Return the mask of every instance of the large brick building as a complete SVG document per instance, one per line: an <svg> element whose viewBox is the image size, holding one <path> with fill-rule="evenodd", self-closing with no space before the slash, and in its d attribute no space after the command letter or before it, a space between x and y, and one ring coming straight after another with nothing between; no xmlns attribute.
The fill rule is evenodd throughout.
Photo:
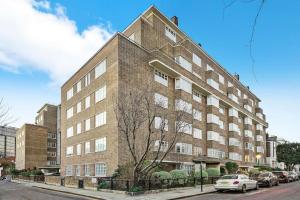
<svg viewBox="0 0 300 200"><path fill-rule="evenodd" d="M57 157L58 155L59 143L57 139L58 135L58 124L60 124L58 118L60 114L58 110L58 106L47 104L45 104L38 112L35 120L35 124L25 124L17 131L16 138L16 169L41 168L57 168Z"/></svg>
<svg viewBox="0 0 300 200"><path fill-rule="evenodd" d="M238 162L241 167L247 168L256 164L259 157L261 164L265 162L265 130L268 125L265 120L265 116L259 105L260 99L239 81L238 75L232 75L203 50L201 46L194 42L183 32L179 29L177 16L169 19L152 6L140 16L121 33L116 34L93 56L62 86L61 97L61 129L62 135L61 170L63 175L70 176L110 176L119 165L125 164L128 160L126 149L122 136L118 131L114 108L114 97L122 95L129 88L145 86L145 77L150 78L157 89L153 96L158 95L167 101L169 105L166 109L174 109L174 102L178 100L194 110L198 114L185 122L190 125L189 130L182 136L165 161L173 167L179 167L189 170L194 168L195 163L202 162L208 167L213 166L222 166L226 161L231 160Z"/></svg>

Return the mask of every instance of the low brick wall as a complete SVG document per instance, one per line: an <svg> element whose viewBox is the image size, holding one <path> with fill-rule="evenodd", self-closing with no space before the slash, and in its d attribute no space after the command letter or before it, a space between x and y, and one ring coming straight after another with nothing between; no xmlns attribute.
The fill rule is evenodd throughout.
<svg viewBox="0 0 300 200"><path fill-rule="evenodd" d="M89 189L96 190L97 188L97 183L93 183L92 179L94 178L91 177L65 177L64 180L65 178L64 182L66 187L78 188L79 182L79 180L83 180L83 184L85 189Z"/></svg>
<svg viewBox="0 0 300 200"><path fill-rule="evenodd" d="M45 176L45 182L46 184L55 185L61 185L61 177L59 176Z"/></svg>

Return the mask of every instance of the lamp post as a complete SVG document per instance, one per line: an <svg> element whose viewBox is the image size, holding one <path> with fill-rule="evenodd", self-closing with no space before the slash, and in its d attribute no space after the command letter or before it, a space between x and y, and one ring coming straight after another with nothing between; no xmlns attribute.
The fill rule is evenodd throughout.
<svg viewBox="0 0 300 200"><path fill-rule="evenodd" d="M258 163L258 167L260 165L259 161L261 157L261 155L259 154L257 154L256 157Z"/></svg>

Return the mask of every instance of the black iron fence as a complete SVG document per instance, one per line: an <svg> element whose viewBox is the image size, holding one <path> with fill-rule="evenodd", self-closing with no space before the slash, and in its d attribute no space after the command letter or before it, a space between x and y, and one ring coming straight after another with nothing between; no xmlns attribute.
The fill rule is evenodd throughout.
<svg viewBox="0 0 300 200"><path fill-rule="evenodd" d="M137 184L137 186L141 187L144 190L152 190L165 189L181 187L191 187L199 185L214 184L215 184L219 177L214 177L202 178L192 177L187 177L189 178L167 179L151 179L139 180ZM134 186L134 182L132 180L122 179L102 178L98 178L97 182L98 186L98 189L106 189L115 190L128 191Z"/></svg>

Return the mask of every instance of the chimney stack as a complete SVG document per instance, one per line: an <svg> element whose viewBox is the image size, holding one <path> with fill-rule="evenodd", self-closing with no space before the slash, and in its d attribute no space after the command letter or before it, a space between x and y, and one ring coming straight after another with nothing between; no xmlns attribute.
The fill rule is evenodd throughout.
<svg viewBox="0 0 300 200"><path fill-rule="evenodd" d="M178 26L178 17L177 16L173 16L171 19L172 22L177 26Z"/></svg>
<svg viewBox="0 0 300 200"><path fill-rule="evenodd" d="M239 74L235 73L234 76L238 81L239 79Z"/></svg>

